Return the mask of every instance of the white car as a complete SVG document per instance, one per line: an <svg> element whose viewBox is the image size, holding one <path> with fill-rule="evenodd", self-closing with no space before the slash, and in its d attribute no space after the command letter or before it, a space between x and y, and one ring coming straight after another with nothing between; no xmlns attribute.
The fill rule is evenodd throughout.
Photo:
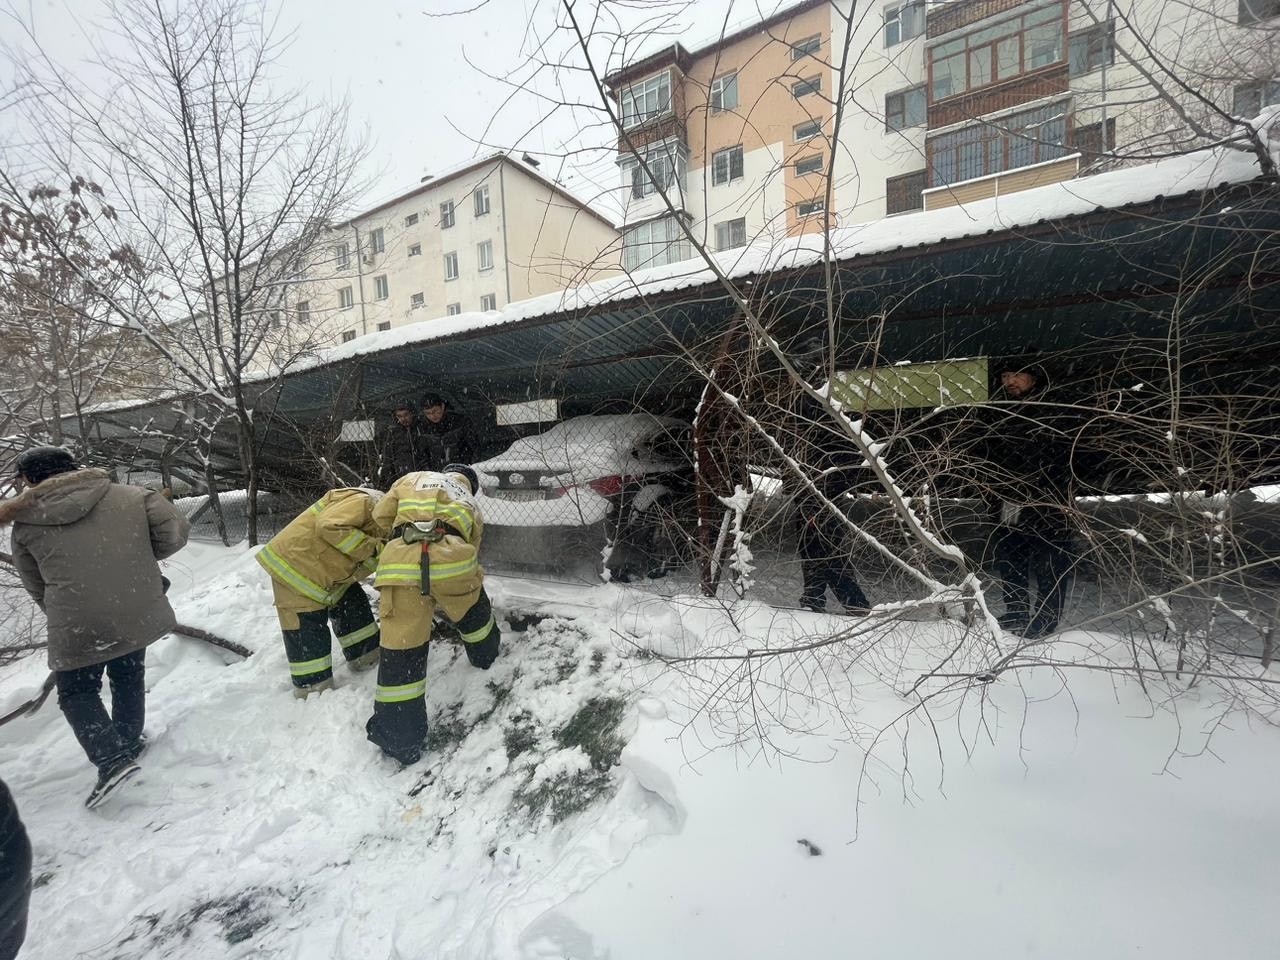
<svg viewBox="0 0 1280 960"><path fill-rule="evenodd" d="M653 566L635 556L653 551L656 536L649 521L659 516L659 506L681 499L692 490L693 476L689 424L677 419L642 413L615 415L591 415L569 418L538 434L520 439L499 455L473 465L480 476L481 492L477 498L486 528L599 528L606 544L606 565L626 580L632 567ZM536 553L555 548L530 547ZM614 550L622 544L636 549Z"/></svg>

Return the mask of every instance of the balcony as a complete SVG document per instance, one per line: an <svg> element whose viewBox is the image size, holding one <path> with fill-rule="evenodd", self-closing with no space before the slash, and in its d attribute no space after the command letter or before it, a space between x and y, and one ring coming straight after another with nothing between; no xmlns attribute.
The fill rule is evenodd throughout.
<svg viewBox="0 0 1280 960"><path fill-rule="evenodd" d="M965 27L1022 5L1026 5L1032 0L959 0L959 2L931 5L926 21L926 39L932 39Z"/></svg>

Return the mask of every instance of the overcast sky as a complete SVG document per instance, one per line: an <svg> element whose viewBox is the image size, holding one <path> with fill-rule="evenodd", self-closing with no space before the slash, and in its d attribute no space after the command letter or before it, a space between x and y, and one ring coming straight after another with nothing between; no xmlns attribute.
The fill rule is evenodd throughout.
<svg viewBox="0 0 1280 960"><path fill-rule="evenodd" d="M536 36L547 36L560 9L557 0L491 0L468 13L481 0L431 0L427 4L390 0L279 0L282 30L295 36L283 59L282 82L298 84L316 98L351 99L353 125L367 129L374 144L371 199L389 196L417 182L424 174L438 172L501 145L545 156L542 170L588 198L617 183L616 169L606 150L577 153L579 146L598 147L611 142L604 129L579 129L589 115L563 111L535 125L547 103L522 93L504 107L511 87L486 75L514 74L527 81ZM630 0L621 10L634 17L675 13L674 26L645 44L650 49L676 40L695 46L715 37L726 19L745 23L779 7L777 0L702 0L669 4L654 0ZM43 46L68 66L83 60L104 0L30 0L13 6L22 19L33 24ZM563 70L537 72L533 85L542 98L599 102L586 73ZM572 36L562 30L548 48L558 60L571 48ZM11 20L1 27L11 44L22 38ZM575 9L588 14L596 0L577 0Z"/></svg>

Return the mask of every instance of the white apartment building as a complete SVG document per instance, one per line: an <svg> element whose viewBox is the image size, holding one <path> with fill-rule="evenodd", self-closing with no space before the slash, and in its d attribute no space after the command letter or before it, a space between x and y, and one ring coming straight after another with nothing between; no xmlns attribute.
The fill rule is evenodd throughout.
<svg viewBox="0 0 1280 960"><path fill-rule="evenodd" d="M757 239L792 235L821 228L827 192L827 170L833 170L832 225L848 225L915 210L953 205L1090 173L1104 163L1162 153L1173 121L1150 78L1178 92L1161 67L1176 64L1179 76L1240 116L1254 116L1263 104L1280 100L1274 37L1280 29L1280 0L877 0L852 6L849 0L805 0L690 52L678 42L607 76L623 125L617 151L624 197L623 267L633 269L686 259L691 250L654 183L665 185L676 212L711 249L732 249ZM846 20L853 31L842 91L846 106L838 135L833 122L837 66L845 51ZM1222 130L1222 118L1203 108L1207 125ZM646 176L636 157L645 158L654 176Z"/></svg>
<svg viewBox="0 0 1280 960"><path fill-rule="evenodd" d="M620 247L618 229L607 219L527 163L497 153L429 178L414 188L357 215L333 231L313 260L311 279L299 284L292 298L290 322L303 330L315 330L315 343L350 340L364 334L465 312L495 310L510 302L570 287L617 270Z"/></svg>

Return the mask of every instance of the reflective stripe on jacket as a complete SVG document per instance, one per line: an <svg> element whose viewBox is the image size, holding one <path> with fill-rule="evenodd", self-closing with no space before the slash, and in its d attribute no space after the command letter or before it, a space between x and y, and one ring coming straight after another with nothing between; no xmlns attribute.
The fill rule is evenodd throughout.
<svg viewBox="0 0 1280 960"><path fill-rule="evenodd" d="M432 592L460 593L473 589L484 577L478 562L478 548L483 530L482 518L469 492L466 480L458 475L421 471L401 477L379 504L374 513L375 521L385 529L393 529L407 523L441 520L462 535L449 534L429 547ZM390 586L421 585L421 544L406 544L398 537L389 541L380 556L375 582L377 587Z"/></svg>
<svg viewBox="0 0 1280 960"><path fill-rule="evenodd" d="M377 555L385 532L372 517L376 501L373 492L360 488L341 488L329 492L296 518L257 553L256 559L276 581L318 604L332 605L351 582L367 576L377 568Z"/></svg>

